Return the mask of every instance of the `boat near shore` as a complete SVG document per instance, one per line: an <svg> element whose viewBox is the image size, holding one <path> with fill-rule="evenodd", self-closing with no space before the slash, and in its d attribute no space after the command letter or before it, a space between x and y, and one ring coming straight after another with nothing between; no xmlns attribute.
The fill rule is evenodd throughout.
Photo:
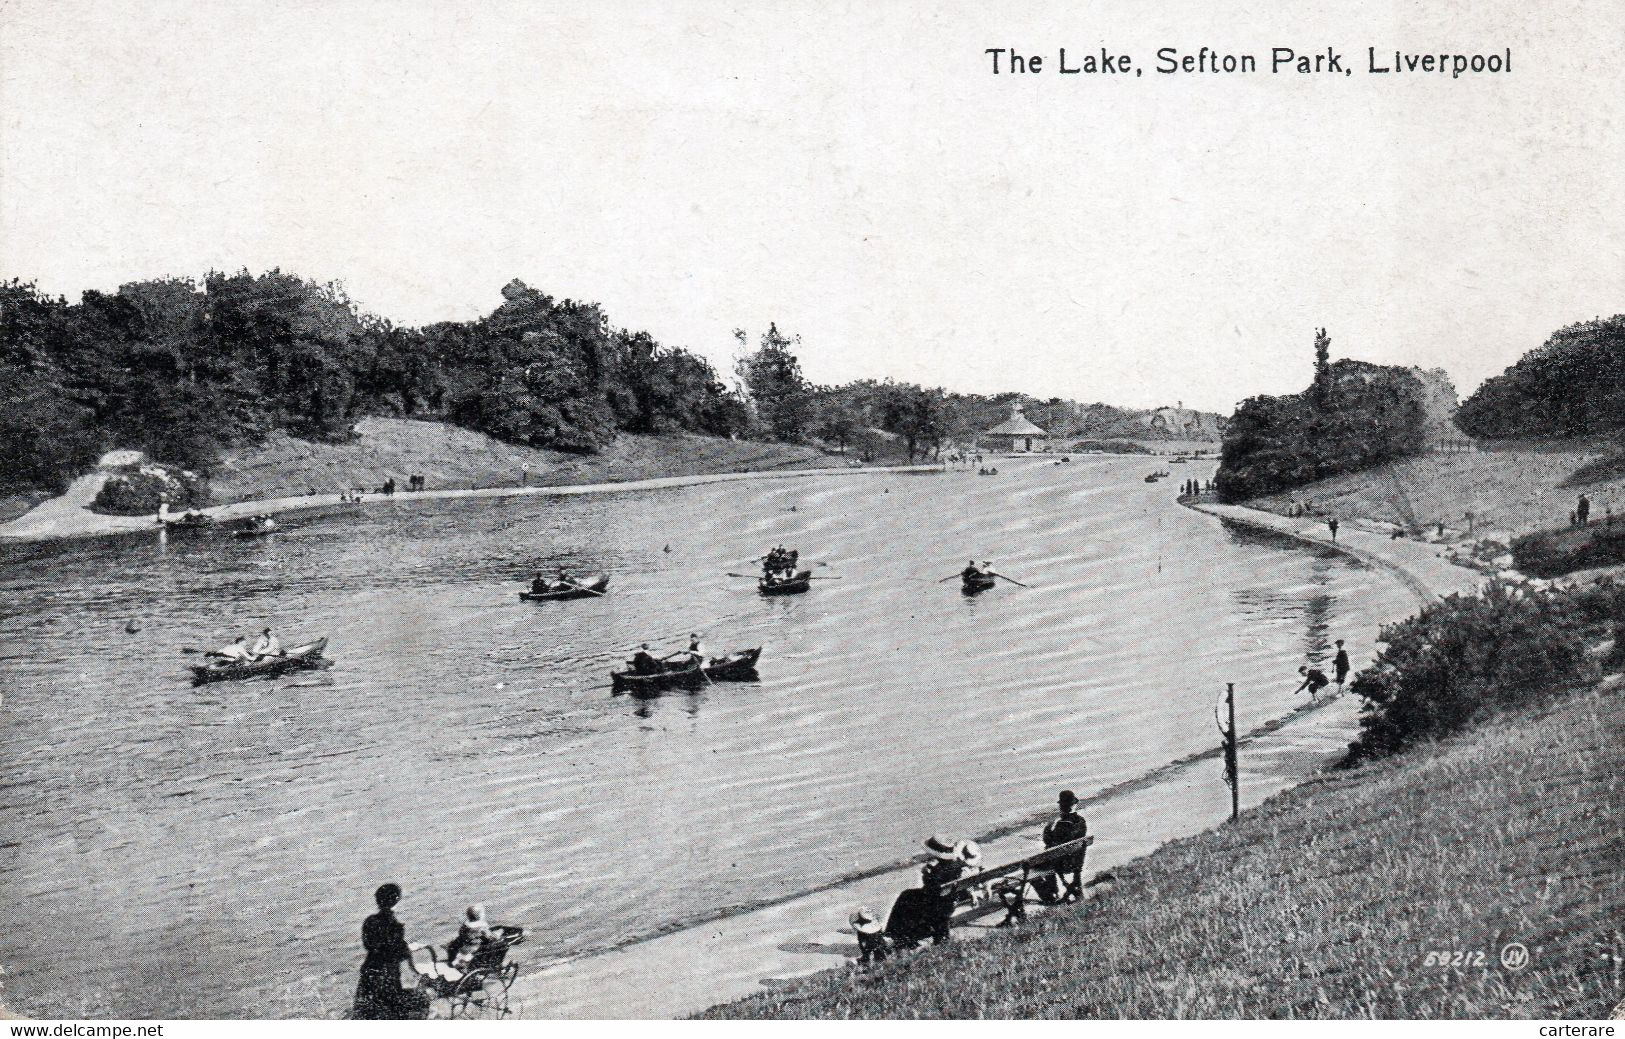
<svg viewBox="0 0 1625 1039"><path fill-rule="evenodd" d="M532 590L519 592L520 600L535 602L571 600L585 598L595 598L604 595L610 582L610 575L603 574L589 581L561 587L558 582L549 590L540 592Z"/></svg>

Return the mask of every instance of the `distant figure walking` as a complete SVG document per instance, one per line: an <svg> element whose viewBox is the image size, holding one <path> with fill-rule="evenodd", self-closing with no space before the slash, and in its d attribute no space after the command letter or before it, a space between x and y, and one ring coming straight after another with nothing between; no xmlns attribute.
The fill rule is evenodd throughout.
<svg viewBox="0 0 1625 1039"><path fill-rule="evenodd" d="M1335 516L1327 520L1327 523L1333 543L1337 542L1339 526L1339 521Z"/></svg>
<svg viewBox="0 0 1625 1039"><path fill-rule="evenodd" d="M1335 643L1337 650L1334 659L1335 680L1341 694L1350 669L1350 662L1348 654L1344 646L1344 640L1338 639Z"/></svg>
<svg viewBox="0 0 1625 1039"><path fill-rule="evenodd" d="M1304 676L1304 681L1294 690L1294 694L1307 690L1313 702L1317 701L1319 692L1330 684L1326 675L1322 671L1303 665L1298 670L1299 674Z"/></svg>
<svg viewBox="0 0 1625 1039"><path fill-rule="evenodd" d="M1591 503L1587 495L1581 494L1578 499L1575 513L1579 526L1586 526L1589 518Z"/></svg>

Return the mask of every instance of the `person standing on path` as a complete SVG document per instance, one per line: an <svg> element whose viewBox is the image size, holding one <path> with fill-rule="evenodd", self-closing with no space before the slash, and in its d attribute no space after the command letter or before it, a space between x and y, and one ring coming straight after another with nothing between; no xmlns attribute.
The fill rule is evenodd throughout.
<svg viewBox="0 0 1625 1039"><path fill-rule="evenodd" d="M1330 517L1327 522L1332 541L1336 544L1338 536L1339 522L1336 517Z"/></svg>
<svg viewBox="0 0 1625 1039"><path fill-rule="evenodd" d="M1577 506L1575 512L1579 526L1587 526L1591 504L1589 498L1583 494L1578 497Z"/></svg>
<svg viewBox="0 0 1625 1039"><path fill-rule="evenodd" d="M1335 641L1337 651L1334 658L1335 680L1341 694L1350 669L1350 661L1342 639Z"/></svg>

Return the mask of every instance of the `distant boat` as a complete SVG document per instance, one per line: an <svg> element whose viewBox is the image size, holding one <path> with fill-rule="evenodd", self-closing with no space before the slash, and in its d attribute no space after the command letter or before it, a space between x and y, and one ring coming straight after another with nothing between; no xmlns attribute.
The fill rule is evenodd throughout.
<svg viewBox="0 0 1625 1039"><path fill-rule="evenodd" d="M268 535L276 532L279 528L275 520L269 517L255 517L247 521L247 525L235 528L232 532L237 537L244 538Z"/></svg>
<svg viewBox="0 0 1625 1039"><path fill-rule="evenodd" d="M962 593L966 595L976 595L993 588L996 583L996 579L992 574L962 574Z"/></svg>
<svg viewBox="0 0 1625 1039"><path fill-rule="evenodd" d="M214 518L207 514L199 512L188 512L177 518L163 520L164 529L181 530L190 530L212 528L215 522Z"/></svg>
<svg viewBox="0 0 1625 1039"><path fill-rule="evenodd" d="M598 597L604 594L610 582L610 575L604 574L586 583L572 582L577 587L570 587L562 583L554 584L550 590L542 592L533 591L523 591L519 593L520 599L528 601L557 601Z"/></svg>

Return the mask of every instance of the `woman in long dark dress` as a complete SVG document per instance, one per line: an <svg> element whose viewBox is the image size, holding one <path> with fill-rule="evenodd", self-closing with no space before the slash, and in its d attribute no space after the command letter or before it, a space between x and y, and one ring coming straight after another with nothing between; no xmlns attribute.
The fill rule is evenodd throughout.
<svg viewBox="0 0 1625 1039"><path fill-rule="evenodd" d="M401 987L401 961L411 962L411 950L404 937L404 928L392 912L401 897L401 887L390 882L379 887L374 895L379 911L365 920L362 930L362 943L366 952L355 997L353 1018L364 1020L413 1019L425 1017L430 999L427 993Z"/></svg>

